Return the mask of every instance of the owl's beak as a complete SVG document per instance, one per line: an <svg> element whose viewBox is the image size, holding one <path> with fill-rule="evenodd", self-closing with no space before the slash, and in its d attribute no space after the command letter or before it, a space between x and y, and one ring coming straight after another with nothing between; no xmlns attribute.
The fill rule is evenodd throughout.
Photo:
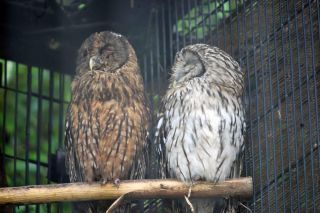
<svg viewBox="0 0 320 213"><path fill-rule="evenodd" d="M95 66L96 66L98 61L98 57L96 56L94 56L90 58L89 61L89 67L91 71L92 71Z"/></svg>

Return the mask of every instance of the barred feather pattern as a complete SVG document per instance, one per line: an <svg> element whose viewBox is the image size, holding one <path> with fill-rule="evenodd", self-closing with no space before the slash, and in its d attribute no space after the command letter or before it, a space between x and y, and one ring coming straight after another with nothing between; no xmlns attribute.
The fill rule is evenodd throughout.
<svg viewBox="0 0 320 213"><path fill-rule="evenodd" d="M182 180L192 185L192 181L203 180L219 182L229 178L239 177L242 169L242 156L244 148L245 113L243 99L244 77L237 62L221 49L204 44L196 44L185 47L176 55L169 87L163 99L156 134L160 166L160 174L163 178L172 177ZM231 199L220 198L222 199L190 199L197 212L236 212L237 202Z"/></svg>
<svg viewBox="0 0 320 213"><path fill-rule="evenodd" d="M146 163L147 138L149 123L149 110L147 106L142 79L134 50L127 40L121 35L106 31L91 35L81 46L78 56L76 74L72 84L72 99L67 112L66 121L65 147L66 151L66 164L71 182L114 181L118 179L140 179L145 177ZM100 201L80 204L76 208L75 212L105 212L111 203ZM117 212L129 211L129 205L119 206Z"/></svg>

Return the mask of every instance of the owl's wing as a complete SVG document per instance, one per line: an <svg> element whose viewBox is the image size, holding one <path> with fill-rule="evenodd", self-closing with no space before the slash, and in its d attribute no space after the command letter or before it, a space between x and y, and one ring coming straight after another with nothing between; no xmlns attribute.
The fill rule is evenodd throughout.
<svg viewBox="0 0 320 213"><path fill-rule="evenodd" d="M141 155L137 156L132 166L132 170L136 172L132 173L131 174L130 179L141 179L146 178L147 170L147 169L149 166L149 147L148 143L149 139L149 131L143 128L142 127L141 132L145 132L146 130L146 133L141 134L146 136L144 140L148 142L142 144L142 150Z"/></svg>
<svg viewBox="0 0 320 213"><path fill-rule="evenodd" d="M167 135L165 127L166 122L166 118L164 112L164 108L162 105L160 108L160 112L163 112L158 114L158 121L155 133L155 141L156 153L158 165L158 177L164 179L168 177L168 170L166 156L166 148L165 143Z"/></svg>
<svg viewBox="0 0 320 213"><path fill-rule="evenodd" d="M157 124L154 135L153 141L154 141L156 156L156 172L157 170L156 178L165 179L169 177L169 175L166 157L166 150L165 143L167 135L166 128L165 130L166 122L166 118L164 112L164 107L162 104L159 109L159 113L160 112L157 116ZM161 208L162 209L166 212L177 212L172 210L172 200L166 199L153 199L146 201L145 206L148 207L144 209L147 211L151 211L155 208L157 209Z"/></svg>
<svg viewBox="0 0 320 213"><path fill-rule="evenodd" d="M228 178L236 178L240 177L243 171L245 150L245 143L243 143L240 148L240 151L236 157L235 161L233 162L232 167L230 173L230 177ZM245 130L241 130L244 132L241 134L245 135ZM244 128L243 126L242 129Z"/></svg>
<svg viewBox="0 0 320 213"><path fill-rule="evenodd" d="M236 155L236 159L233 163L230 174L230 178L235 178L240 177L241 174L243 170L244 153L244 145L242 145L241 150L237 156Z"/></svg>
<svg viewBox="0 0 320 213"><path fill-rule="evenodd" d="M74 138L72 132L72 127L71 123L72 121L70 113L70 105L66 116L65 142L64 140L65 146L66 155L65 158L65 164L68 175L71 182L83 181L83 180L81 175L78 175L82 173L79 170L80 168L77 162L76 157L75 149L73 148L74 144Z"/></svg>
<svg viewBox="0 0 320 213"><path fill-rule="evenodd" d="M245 144L243 143L240 148L240 151L236 157L235 161L234 161L231 169L229 178L231 179L240 177L242 172L243 172L244 157L245 151ZM223 212L240 212L238 199L234 198L230 198L232 199L228 199L224 200L227 201L224 203ZM243 135L245 135L245 126L243 122L241 129Z"/></svg>

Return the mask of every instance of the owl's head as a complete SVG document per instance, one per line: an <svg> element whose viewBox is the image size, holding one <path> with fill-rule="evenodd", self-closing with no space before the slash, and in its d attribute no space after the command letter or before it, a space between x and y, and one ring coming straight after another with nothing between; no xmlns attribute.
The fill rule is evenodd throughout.
<svg viewBox="0 0 320 213"><path fill-rule="evenodd" d="M78 52L76 73L84 72L90 70L96 70L108 72L113 72L115 71L126 63L129 57L129 51L133 51L133 49L129 43L126 38L119 34L114 33L109 31L104 31L90 35L83 43L80 48Z"/></svg>
<svg viewBox="0 0 320 213"><path fill-rule="evenodd" d="M198 53L186 47L187 48L184 48L176 54L174 64L172 68L172 72L171 81L175 83L179 83L184 82L196 77L199 77L204 74L205 70L205 68L200 56Z"/></svg>
<svg viewBox="0 0 320 213"><path fill-rule="evenodd" d="M195 78L199 78L207 80L206 82L228 87L239 88L243 85L243 73L241 72L239 64L229 55L220 49L206 44L194 44L185 47L180 51L176 55L173 67L172 68L171 85L173 85L185 82Z"/></svg>

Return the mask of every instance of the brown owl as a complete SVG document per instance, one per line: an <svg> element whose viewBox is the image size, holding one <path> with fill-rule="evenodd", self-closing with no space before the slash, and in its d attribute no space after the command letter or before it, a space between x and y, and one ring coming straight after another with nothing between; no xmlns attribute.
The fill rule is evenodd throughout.
<svg viewBox="0 0 320 213"><path fill-rule="evenodd" d="M66 164L70 178L70 182L115 181L119 179L139 179L145 177L146 161L147 136L149 120L149 110L147 106L143 83L136 57L135 51L125 37L112 32L105 31L98 33L94 33L85 40L79 51L76 66L76 74L72 83L72 99L67 112L65 145L66 151ZM108 207L108 202L93 202L83 204L76 212L89 212L105 212Z"/></svg>

